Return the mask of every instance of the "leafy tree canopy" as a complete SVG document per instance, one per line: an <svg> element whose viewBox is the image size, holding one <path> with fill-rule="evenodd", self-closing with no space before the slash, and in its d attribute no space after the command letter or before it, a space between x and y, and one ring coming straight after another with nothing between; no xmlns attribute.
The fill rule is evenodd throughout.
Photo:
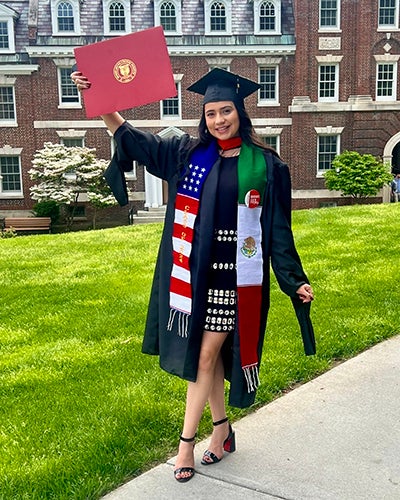
<svg viewBox="0 0 400 500"><path fill-rule="evenodd" d="M345 151L334 158L331 170L325 172L324 176L326 185L329 190L334 190L341 191L343 196L349 196L359 199L377 195L380 189L385 185L390 183L392 179L389 167L371 154L366 154L362 155L354 151Z"/></svg>

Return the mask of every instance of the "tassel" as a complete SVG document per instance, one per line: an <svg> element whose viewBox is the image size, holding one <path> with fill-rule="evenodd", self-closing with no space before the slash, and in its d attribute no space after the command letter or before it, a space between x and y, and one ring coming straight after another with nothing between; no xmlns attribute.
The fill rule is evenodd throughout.
<svg viewBox="0 0 400 500"><path fill-rule="evenodd" d="M175 309L170 309L170 313L169 318L167 325L167 330L172 332L173 324L177 315L178 328L177 332L178 336L186 338L188 337L188 333L189 319L190 315L182 312Z"/></svg>
<svg viewBox="0 0 400 500"><path fill-rule="evenodd" d="M175 317L175 316L177 312L175 309L170 309L170 313L169 318L167 325L167 330L170 331L172 330L173 324Z"/></svg>
<svg viewBox="0 0 400 500"><path fill-rule="evenodd" d="M248 365L250 366L243 367L243 372L247 383L248 393L256 391L256 390L260 384L258 369L258 365Z"/></svg>

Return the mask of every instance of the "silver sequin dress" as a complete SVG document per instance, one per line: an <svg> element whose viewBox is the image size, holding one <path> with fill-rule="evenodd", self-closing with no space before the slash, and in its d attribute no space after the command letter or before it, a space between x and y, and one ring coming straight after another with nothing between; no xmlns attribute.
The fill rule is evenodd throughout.
<svg viewBox="0 0 400 500"><path fill-rule="evenodd" d="M222 156L220 166L217 196L214 218L214 234L213 247L208 278L208 288L207 307L204 330L226 333L234 330L236 317L236 259L237 237L237 210L238 188L237 169L238 157L226 158Z"/></svg>

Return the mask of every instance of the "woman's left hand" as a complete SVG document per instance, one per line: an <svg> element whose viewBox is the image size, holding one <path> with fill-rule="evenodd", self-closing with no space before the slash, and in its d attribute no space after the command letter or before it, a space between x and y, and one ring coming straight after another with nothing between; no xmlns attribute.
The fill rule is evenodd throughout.
<svg viewBox="0 0 400 500"><path fill-rule="evenodd" d="M307 303L312 301L313 299L314 301L314 294L312 288L309 284L302 284L304 285L300 286L296 292L303 303Z"/></svg>

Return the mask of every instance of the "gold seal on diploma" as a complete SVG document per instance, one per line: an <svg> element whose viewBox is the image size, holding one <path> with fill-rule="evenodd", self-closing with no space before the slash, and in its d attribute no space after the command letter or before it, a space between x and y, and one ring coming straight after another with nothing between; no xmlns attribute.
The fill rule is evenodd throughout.
<svg viewBox="0 0 400 500"><path fill-rule="evenodd" d="M116 80L122 83L128 83L132 81L135 77L137 73L137 69L135 64L132 60L128 59L121 59L114 65L113 72L114 76Z"/></svg>

